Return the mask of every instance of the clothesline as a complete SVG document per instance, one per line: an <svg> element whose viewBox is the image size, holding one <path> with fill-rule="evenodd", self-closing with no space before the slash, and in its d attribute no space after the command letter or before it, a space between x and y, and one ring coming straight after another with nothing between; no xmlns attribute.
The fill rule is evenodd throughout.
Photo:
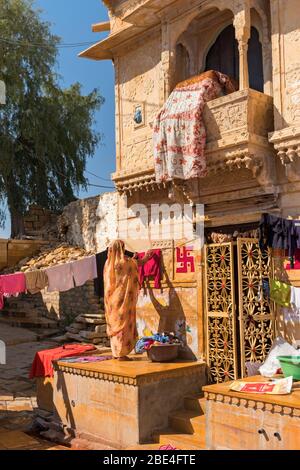
<svg viewBox="0 0 300 470"><path fill-rule="evenodd" d="M6 275L0 275L0 309L3 309L5 297L17 296L23 293L35 294L47 288L47 292L65 292L77 287L83 286L86 282L94 280L95 295L103 298L104 294L103 273L105 262L107 258L107 250L98 254L56 265L43 269L38 269L26 272L18 272ZM153 257L145 264L139 267L140 283L142 284L145 278L154 277L156 289L160 287L161 273L160 264L161 254L161 250L153 250ZM136 253L139 259L143 258L144 253ZM131 253L132 257L135 254Z"/></svg>

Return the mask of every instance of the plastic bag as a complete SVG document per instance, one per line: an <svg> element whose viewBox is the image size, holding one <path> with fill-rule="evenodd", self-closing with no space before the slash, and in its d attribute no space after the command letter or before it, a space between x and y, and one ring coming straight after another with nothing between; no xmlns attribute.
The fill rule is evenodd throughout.
<svg viewBox="0 0 300 470"><path fill-rule="evenodd" d="M299 355L299 351L287 342L281 337L277 337L274 341L268 356L266 360L259 369L260 375L267 377L271 377L275 375L280 367L280 363L277 357L280 356L284 356Z"/></svg>

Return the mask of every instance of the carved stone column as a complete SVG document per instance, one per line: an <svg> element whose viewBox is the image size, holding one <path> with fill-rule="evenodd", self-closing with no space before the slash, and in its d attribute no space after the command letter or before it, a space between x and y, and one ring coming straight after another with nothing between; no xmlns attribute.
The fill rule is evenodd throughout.
<svg viewBox="0 0 300 470"><path fill-rule="evenodd" d="M237 2L235 16L234 14L234 19L235 35L238 42L239 54L239 70L240 90L243 90L249 88L249 81L248 58L248 42L250 38L251 32L251 25L250 10L248 0L247 0Z"/></svg>
<svg viewBox="0 0 300 470"><path fill-rule="evenodd" d="M162 44L161 61L162 73L160 89L160 100L161 106L166 101L172 90L172 80L174 76L175 62L175 49L171 46L170 35L170 27L169 23L164 21L162 24Z"/></svg>

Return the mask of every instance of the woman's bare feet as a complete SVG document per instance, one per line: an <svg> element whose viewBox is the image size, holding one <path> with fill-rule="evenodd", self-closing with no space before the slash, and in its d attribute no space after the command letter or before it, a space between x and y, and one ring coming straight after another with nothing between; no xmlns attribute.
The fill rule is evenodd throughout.
<svg viewBox="0 0 300 470"><path fill-rule="evenodd" d="M132 359L127 356L125 356L117 358L117 360L122 361L132 361Z"/></svg>

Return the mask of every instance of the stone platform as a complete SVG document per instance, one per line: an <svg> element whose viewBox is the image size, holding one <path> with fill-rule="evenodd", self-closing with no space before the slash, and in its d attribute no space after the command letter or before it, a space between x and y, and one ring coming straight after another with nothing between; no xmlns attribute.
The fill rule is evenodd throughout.
<svg viewBox="0 0 300 470"><path fill-rule="evenodd" d="M151 441L154 431L168 427L168 413L182 408L185 395L200 393L202 387L206 382L206 363L181 361L169 363L152 363L144 356L132 356L132 362L121 362L110 360L98 363L82 364L69 363L61 361L55 362L54 391L54 407L57 418L74 436L108 444L120 449L125 449L132 445Z"/></svg>

